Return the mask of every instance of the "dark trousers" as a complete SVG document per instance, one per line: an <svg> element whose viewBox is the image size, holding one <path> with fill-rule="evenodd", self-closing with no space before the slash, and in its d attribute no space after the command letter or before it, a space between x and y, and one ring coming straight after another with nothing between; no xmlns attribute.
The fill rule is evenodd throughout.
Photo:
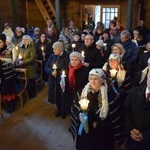
<svg viewBox="0 0 150 150"><path fill-rule="evenodd" d="M28 79L28 85L27 86L28 90L28 94L29 98L34 98L36 95L36 88L35 79Z"/></svg>

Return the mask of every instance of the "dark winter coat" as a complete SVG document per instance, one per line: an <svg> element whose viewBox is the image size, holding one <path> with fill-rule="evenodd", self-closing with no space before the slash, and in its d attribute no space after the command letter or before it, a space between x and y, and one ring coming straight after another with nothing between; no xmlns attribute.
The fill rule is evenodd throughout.
<svg viewBox="0 0 150 150"><path fill-rule="evenodd" d="M75 99L74 100L73 106L71 110L71 125L70 130L74 138L77 137L77 139L76 146L78 150L86 149L89 150L98 150L99 148L107 150L112 150L114 149L113 145L114 137L119 147L122 143L123 145L124 137L123 130L122 126L120 108L119 99L116 94L111 88L108 93L108 101L109 109L108 116L105 120L101 120L98 115L99 114L95 114L95 113L98 108L98 102L97 95L98 97L98 92L94 93L90 92L87 96L87 100L88 98L90 100L88 114L89 133L87 135L83 130L81 136L77 135L80 123L79 118L79 113L81 112L78 101L79 101L79 98ZM93 122L94 122L97 121L97 127L93 129Z"/></svg>
<svg viewBox="0 0 150 150"><path fill-rule="evenodd" d="M141 150L149 150L150 136L150 101L146 103L146 97L145 93L146 87L144 86L140 86L142 87L137 87L132 89L129 93L129 94L126 99L123 105L124 109L124 124L126 131L126 133L128 137L128 142L131 142L129 143L135 145ZM134 128L138 130L142 133L143 139L143 141L139 142L137 142L133 141L130 137L130 131Z"/></svg>
<svg viewBox="0 0 150 150"><path fill-rule="evenodd" d="M61 56L57 56L53 54L51 55L45 65L45 70L49 76L49 84L48 97L48 101L52 103L56 103L56 101L60 101L61 99L60 83L58 82L60 82L60 78L62 73L62 70L66 70L67 66L68 68L69 61L69 57L68 53L64 51L62 55ZM52 68L55 63L57 67L56 72L57 70L57 77L52 76L53 69Z"/></svg>
<svg viewBox="0 0 150 150"><path fill-rule="evenodd" d="M79 51L81 53L83 51L84 51L85 57L84 62L89 63L89 69L98 68L102 68L103 64L103 60L99 52L96 48L95 45L92 45L88 47L84 45Z"/></svg>
<svg viewBox="0 0 150 150"><path fill-rule="evenodd" d="M150 57L150 51L147 51L145 48L145 51L141 52L139 58L137 71L140 72L148 66L148 60Z"/></svg>
<svg viewBox="0 0 150 150"><path fill-rule="evenodd" d="M71 110L71 107L73 103L73 99L74 99L77 93L77 91L82 90L80 89L85 88L83 87L87 84L88 80L89 70L90 72L89 68L88 68L84 66L83 66L77 70L76 69L74 73L75 77L75 87L71 87L69 84L68 73L67 74L66 79L65 77L66 81L65 79L66 83L65 90L62 95L63 95L64 105L64 112L66 112L66 114L70 114Z"/></svg>

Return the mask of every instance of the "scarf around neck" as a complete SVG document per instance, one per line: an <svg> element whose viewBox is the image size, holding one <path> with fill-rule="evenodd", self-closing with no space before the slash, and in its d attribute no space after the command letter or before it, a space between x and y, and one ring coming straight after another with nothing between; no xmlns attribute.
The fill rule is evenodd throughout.
<svg viewBox="0 0 150 150"><path fill-rule="evenodd" d="M75 73L74 75L75 70L77 70L81 68L82 67L82 63L81 63L76 67L72 67L69 63L69 85L75 89Z"/></svg>

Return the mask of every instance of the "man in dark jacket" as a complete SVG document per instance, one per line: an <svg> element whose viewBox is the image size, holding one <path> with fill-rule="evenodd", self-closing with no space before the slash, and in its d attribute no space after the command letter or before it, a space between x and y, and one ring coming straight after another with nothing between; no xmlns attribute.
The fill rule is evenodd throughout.
<svg viewBox="0 0 150 150"><path fill-rule="evenodd" d="M147 80L147 86L143 86L135 88L132 89L126 99L123 106L124 110L124 123L127 135L127 149L130 150L149 150L150 136L150 73L148 73Z"/></svg>
<svg viewBox="0 0 150 150"><path fill-rule="evenodd" d="M90 69L97 68L102 68L103 64L103 59L99 52L96 48L95 44L93 44L94 42L94 38L91 34L87 34L85 38L84 46L82 47L81 48L79 51L80 52L83 54L84 51L84 60L83 64L85 67L89 67Z"/></svg>
<svg viewBox="0 0 150 150"><path fill-rule="evenodd" d="M133 41L132 43L131 36L131 35L129 31L127 30L126 30L122 32L121 35L121 42L120 42L124 48L125 49L125 53L122 59L122 62L125 68L128 72L130 72L131 77L133 78L135 73L135 67L136 69L135 65L137 58L138 54L137 51L137 47L135 43Z"/></svg>

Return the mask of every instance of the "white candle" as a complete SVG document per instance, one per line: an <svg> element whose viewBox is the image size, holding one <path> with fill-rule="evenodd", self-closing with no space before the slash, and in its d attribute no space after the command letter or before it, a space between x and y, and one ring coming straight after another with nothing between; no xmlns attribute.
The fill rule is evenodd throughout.
<svg viewBox="0 0 150 150"><path fill-rule="evenodd" d="M79 102L80 106L82 110L87 110L88 108L89 100L87 99L81 99Z"/></svg>
<svg viewBox="0 0 150 150"><path fill-rule="evenodd" d="M56 70L57 68L56 64L53 64L53 65L52 69Z"/></svg>
<svg viewBox="0 0 150 150"><path fill-rule="evenodd" d="M86 57L84 55L84 51L81 52L82 57Z"/></svg>
<svg viewBox="0 0 150 150"><path fill-rule="evenodd" d="M76 44L72 44L72 48L75 48L76 46Z"/></svg>
<svg viewBox="0 0 150 150"><path fill-rule="evenodd" d="M116 69L111 69L110 72L111 77L114 77L116 75L117 71Z"/></svg>
<svg viewBox="0 0 150 150"><path fill-rule="evenodd" d="M62 71L62 75L65 76L65 71Z"/></svg>
<svg viewBox="0 0 150 150"><path fill-rule="evenodd" d="M44 50L44 46L42 44L41 49L43 53Z"/></svg>
<svg viewBox="0 0 150 150"><path fill-rule="evenodd" d="M20 61L22 59L22 55L20 53L18 57L19 59Z"/></svg>

